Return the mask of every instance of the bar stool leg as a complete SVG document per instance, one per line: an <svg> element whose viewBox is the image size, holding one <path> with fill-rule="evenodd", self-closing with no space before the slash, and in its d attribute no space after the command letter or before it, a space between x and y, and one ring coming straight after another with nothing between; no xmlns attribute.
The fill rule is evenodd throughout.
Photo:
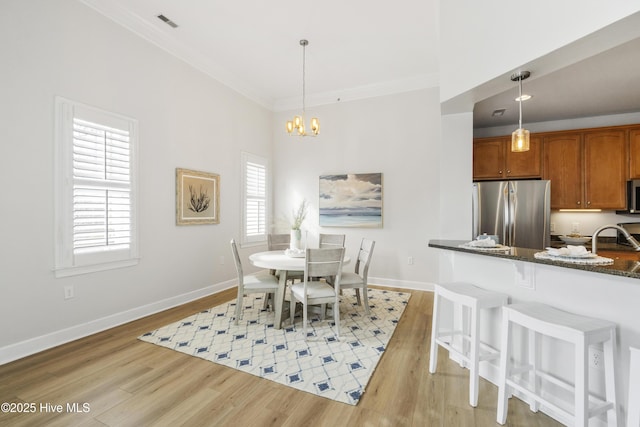
<svg viewBox="0 0 640 427"><path fill-rule="evenodd" d="M529 382L532 386L532 390L535 395L539 395L541 386L540 381L540 377L536 374L540 366L539 356L540 352L539 348L540 338L540 334L532 330L528 330L529 344L529 362L533 368L529 372ZM536 399L532 399L530 406L531 411L538 412L540 404Z"/></svg>
<svg viewBox="0 0 640 427"><path fill-rule="evenodd" d="M432 374L436 372L438 354L437 353L437 345L436 341L438 337L438 333L440 325L439 314L441 302L441 297L436 293L434 296L434 302L432 319L431 342L430 353L429 372Z"/></svg>
<svg viewBox="0 0 640 427"><path fill-rule="evenodd" d="M504 425L506 421L508 406L508 396L506 380L509 376L510 345L509 340L511 325L508 314L503 311L502 316L502 327L500 367L498 386L497 421L499 424Z"/></svg>
<svg viewBox="0 0 640 427"><path fill-rule="evenodd" d="M609 339L603 343L605 371L605 384L606 400L613 403L613 408L607 412L608 425L611 427L620 427L622 424L622 420L619 414L619 406L618 395L614 379L616 378L616 335L615 330L611 330ZM634 381L633 376L629 380Z"/></svg>
<svg viewBox="0 0 640 427"><path fill-rule="evenodd" d="M472 407L476 407L478 402L479 362L479 311L476 306L470 309L470 319L471 323L469 332L471 337L469 360L470 362L470 379L469 402Z"/></svg>
<svg viewBox="0 0 640 427"><path fill-rule="evenodd" d="M575 344L575 410L575 426L588 426L588 367L587 363L588 351L584 337Z"/></svg>

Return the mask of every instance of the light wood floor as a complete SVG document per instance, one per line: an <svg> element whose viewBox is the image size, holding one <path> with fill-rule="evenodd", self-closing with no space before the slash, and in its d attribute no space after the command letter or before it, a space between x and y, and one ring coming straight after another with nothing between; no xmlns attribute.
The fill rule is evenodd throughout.
<svg viewBox="0 0 640 427"><path fill-rule="evenodd" d="M440 349L438 372L432 376L428 372L428 352L433 298L431 292L411 291L412 297L389 345L357 406L346 405L300 391L197 358L137 340L137 336L209 307L215 306L234 298L235 288L173 309L7 364L0 366L0 402L36 403L38 412L28 414L0 413L0 425L9 426L210 426L495 426L497 388L481 378L479 405L474 409L468 405L468 372L449 360L446 353ZM515 398L509 402L508 426L553 426L560 425L545 415L531 413L527 405ZM66 405L73 402L90 404L87 413L42 413L39 405L47 403Z"/></svg>

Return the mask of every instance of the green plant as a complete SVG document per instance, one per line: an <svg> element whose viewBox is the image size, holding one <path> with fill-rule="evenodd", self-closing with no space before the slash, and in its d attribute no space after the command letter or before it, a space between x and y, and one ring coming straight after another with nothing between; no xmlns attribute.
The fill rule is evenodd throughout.
<svg viewBox="0 0 640 427"><path fill-rule="evenodd" d="M302 224L306 217L308 208L308 204L305 198L298 208L297 212L293 210L293 215L292 230L299 230Z"/></svg>

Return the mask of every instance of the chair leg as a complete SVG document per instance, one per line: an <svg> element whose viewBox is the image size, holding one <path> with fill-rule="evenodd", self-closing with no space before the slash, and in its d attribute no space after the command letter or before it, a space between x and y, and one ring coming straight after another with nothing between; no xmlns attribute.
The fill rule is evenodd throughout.
<svg viewBox="0 0 640 427"><path fill-rule="evenodd" d="M336 327L336 331L337 339L340 340L340 314L339 303L337 300L333 305L334 316L334 320Z"/></svg>
<svg viewBox="0 0 640 427"><path fill-rule="evenodd" d="M529 342L529 364L533 367L529 372L529 383L531 384L533 393L537 396L540 395L541 381L540 377L537 373L540 367L539 354L540 354L539 350L540 334L532 330L528 330ZM539 412L539 402L537 399L533 399L530 403L530 410L533 412Z"/></svg>
<svg viewBox="0 0 640 427"><path fill-rule="evenodd" d="M588 352L588 348L584 339L582 339L580 343L576 343L574 351L575 351L575 404L574 425L587 427L589 418L588 413L588 366L587 362Z"/></svg>
<svg viewBox="0 0 640 427"><path fill-rule="evenodd" d="M234 320L235 325L238 325L239 319L241 314L243 301L243 293L239 289L236 301L235 318L235 322Z"/></svg>
<svg viewBox="0 0 640 427"><path fill-rule="evenodd" d="M296 301L294 296L292 295L291 294L290 301L290 322L292 326L293 326L295 322L294 319L295 315Z"/></svg>
<svg viewBox="0 0 640 427"><path fill-rule="evenodd" d="M431 342L430 353L429 372L432 374L436 372L437 362L437 343L439 323L439 314L440 298L437 292L434 296L434 302L432 318Z"/></svg>
<svg viewBox="0 0 640 427"><path fill-rule="evenodd" d="M363 286L362 290L366 314L368 314L370 313L370 309L368 300L368 296L367 285Z"/></svg>
<svg viewBox="0 0 640 427"><path fill-rule="evenodd" d="M360 292L359 288L355 288L356 297L357 301L357 303L360 307L362 304L361 299Z"/></svg>
<svg viewBox="0 0 640 427"><path fill-rule="evenodd" d="M606 400L613 403L613 408L608 411L608 426L618 426L622 424L622 421L619 412L619 407L620 407L618 399L619 394L617 393L615 380L616 376L616 365L615 360L616 348L616 334L615 329L612 329L610 333L610 339L603 343L605 370L605 382ZM629 407L628 406L627 411L633 411L633 408ZM635 424L640 426L640 423ZM628 425L631 427L632 423ZM630 378L635 378L631 376Z"/></svg>
<svg viewBox="0 0 640 427"><path fill-rule="evenodd" d="M307 324L308 320L307 309L308 309L306 301L302 301L303 307L303 331L305 342L308 338L307 333Z"/></svg>

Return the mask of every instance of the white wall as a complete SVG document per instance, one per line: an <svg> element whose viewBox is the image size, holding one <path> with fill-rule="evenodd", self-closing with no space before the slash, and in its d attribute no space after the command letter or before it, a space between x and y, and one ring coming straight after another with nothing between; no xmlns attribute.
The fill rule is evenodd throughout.
<svg viewBox="0 0 640 427"><path fill-rule="evenodd" d="M439 94L437 88L317 107L307 111L307 117L318 116L321 122L321 135L316 138L288 137L283 126L296 112L292 111L274 114L273 154L275 207L274 212L274 229L286 232L288 219L303 197L311 203L310 215L302 227L308 229L310 242L317 242L318 233L345 233L348 252L353 258L362 237L374 238L376 245L369 274L371 283L427 289L437 277L437 259L427 248L428 239L439 235L440 211L440 126ZM370 173L383 172L384 227L378 229L356 228L320 228L318 224L318 206L319 176L327 174ZM414 265L407 265L409 255L414 258Z"/></svg>
<svg viewBox="0 0 640 427"><path fill-rule="evenodd" d="M3 184L1 200L0 249L0 362L112 325L234 284L235 271L230 256L229 239L239 234L240 150L245 150L270 158L271 113L77 2L68 0L3 0L0 16L0 86L3 100L0 104L0 174ZM59 279L54 279L53 168L53 101L57 95L139 119L140 263L135 267ZM220 225L175 226L175 171L176 166L221 174ZM63 300L63 286L75 286L75 299ZM226 257L225 265L219 265L220 257Z"/></svg>

